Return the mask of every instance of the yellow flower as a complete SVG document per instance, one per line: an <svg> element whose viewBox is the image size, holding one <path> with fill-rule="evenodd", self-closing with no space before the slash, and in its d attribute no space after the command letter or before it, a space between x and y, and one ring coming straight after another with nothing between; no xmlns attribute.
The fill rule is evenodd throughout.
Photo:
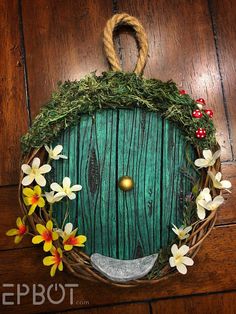
<svg viewBox="0 0 236 314"><path fill-rule="evenodd" d="M50 251L52 255L53 256L48 256L43 259L43 264L46 266L50 266L52 265L50 272L51 277L53 277L54 276L57 269L58 267L59 271L62 271L63 269L62 256L63 258L62 250L59 248L56 249L53 245L52 248Z"/></svg>
<svg viewBox="0 0 236 314"><path fill-rule="evenodd" d="M19 216L16 221L17 228L11 229L6 232L6 235L9 236L15 236L14 242L17 244L20 243L24 235L28 232L28 228L25 224L24 222L24 218L23 217L23 222Z"/></svg>
<svg viewBox="0 0 236 314"><path fill-rule="evenodd" d="M68 234L65 234L63 241L64 248L67 252L68 251L72 250L73 246L82 247L86 246L84 244L84 242L87 240L86 236L82 235L77 236L77 237L75 236L77 231L77 229L74 230Z"/></svg>
<svg viewBox="0 0 236 314"><path fill-rule="evenodd" d="M58 238L59 237L57 232L53 231L53 224L51 220L49 220L46 225L46 228L45 226L41 224L37 224L36 227L37 230L40 235L37 235L32 238L32 243L34 244L38 244L44 241L44 245L43 250L46 252L50 251L52 248L53 247L52 242L53 241L57 240Z"/></svg>
<svg viewBox="0 0 236 314"><path fill-rule="evenodd" d="M45 201L41 195L42 191L40 186L37 185L33 188L35 189L28 188L24 188L23 191L24 198L24 202L27 206L31 205L28 215L32 215L34 213L36 206L43 207L45 206Z"/></svg>

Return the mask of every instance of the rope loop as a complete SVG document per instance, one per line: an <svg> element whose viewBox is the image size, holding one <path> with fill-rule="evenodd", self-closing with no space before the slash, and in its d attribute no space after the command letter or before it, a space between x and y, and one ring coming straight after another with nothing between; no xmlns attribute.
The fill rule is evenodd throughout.
<svg viewBox="0 0 236 314"><path fill-rule="evenodd" d="M125 13L124 13L114 15L111 19L109 19L105 27L103 37L104 49L108 60L113 71L122 71L122 69L117 55L115 51L113 39L113 33L116 28L121 25L128 25L132 27L135 31L135 35L139 45L139 54L137 62L134 71L137 74L141 74L143 71L147 60L148 52L148 45L147 36L143 27L140 22L136 18Z"/></svg>

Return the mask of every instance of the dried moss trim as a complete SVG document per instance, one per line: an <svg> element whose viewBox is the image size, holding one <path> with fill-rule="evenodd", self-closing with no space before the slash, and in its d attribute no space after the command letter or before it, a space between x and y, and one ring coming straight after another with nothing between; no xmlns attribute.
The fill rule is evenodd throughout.
<svg viewBox="0 0 236 314"><path fill-rule="evenodd" d="M35 119L32 126L27 134L23 136L21 141L23 154L28 153L31 148L38 148L45 144L49 144L58 136L60 132L72 125L77 124L82 114L93 114L95 111L105 109L132 108L136 107L151 111L158 112L166 118L174 122L184 131L187 140L200 149L211 148L216 145L215 130L212 120L204 113L201 119L192 118L192 111L197 108L196 103L189 95L180 95L177 87L175 83L171 81L165 82L155 79L145 79L133 73L115 72L104 72L100 77L93 73L78 81L67 81L63 83L59 83L58 90L52 94L50 101L42 108L39 114ZM207 135L205 139L197 139L194 132L200 127L206 129Z"/></svg>

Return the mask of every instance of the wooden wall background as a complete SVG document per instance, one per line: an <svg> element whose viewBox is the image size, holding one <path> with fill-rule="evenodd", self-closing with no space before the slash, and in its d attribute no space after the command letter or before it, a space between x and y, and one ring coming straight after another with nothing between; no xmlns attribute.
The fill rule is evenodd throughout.
<svg viewBox="0 0 236 314"><path fill-rule="evenodd" d="M166 80L171 78L179 83L180 88L186 89L194 97L204 97L214 110L214 119L218 132L217 136L222 148L223 173L236 187L236 112L235 108L236 88L236 0L104 0L0 0L0 27L1 31L0 50L0 201L1 218L0 239L0 266L1 292L7 292L2 283L24 283L28 284L41 283L46 287L55 282L65 283L77 281L64 273L52 280L48 278L48 271L39 262L43 256L42 251L32 247L30 241L24 241L18 248L3 234L14 225L16 216L20 214L17 198L17 187L20 163L20 153L19 138L27 129L43 103L45 103L56 86L58 80L79 79L87 73L97 69L98 73L107 70L107 63L102 51L102 32L106 22L114 13L126 11L140 19L146 29L150 45L149 59L145 71L145 76ZM68 297L63 304L55 305L46 302L40 306L33 306L31 293L23 298L20 306L1 306L1 312L30 313L62 312L79 313L236 313L236 212L234 188L233 193L219 212L217 223L211 235L205 242L195 260L195 267L190 268L187 276L177 275L152 287L132 289L110 288L81 281L74 295L76 301L71 307ZM124 69L132 70L137 56L135 44L131 32L123 29L116 37L116 42L122 64Z"/></svg>

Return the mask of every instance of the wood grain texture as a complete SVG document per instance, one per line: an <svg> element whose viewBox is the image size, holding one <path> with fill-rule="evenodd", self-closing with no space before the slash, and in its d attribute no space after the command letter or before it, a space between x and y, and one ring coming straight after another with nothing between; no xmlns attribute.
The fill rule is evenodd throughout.
<svg viewBox="0 0 236 314"><path fill-rule="evenodd" d="M89 230L89 235L92 239L88 243L90 253L98 251L103 254L116 257L117 230L116 225L116 205L117 201L116 196L116 143L117 115L116 111L97 112L93 120L85 117L81 119L79 134L80 139L78 149L80 153L80 162L78 166L79 172L79 180L84 188L81 192L81 197L78 206L79 209L77 219L81 228L85 233ZM81 214L84 220L80 222Z"/></svg>
<svg viewBox="0 0 236 314"><path fill-rule="evenodd" d="M117 188L116 165L117 160L116 151L116 144L117 112L109 110L108 111L98 112L94 117L86 115L82 117L78 125L69 129L59 138L55 141L55 145L59 143L64 146L63 152L68 156L68 160L64 161L54 162L54 167L56 174L55 180L62 183L63 177L68 176L71 178L73 184L81 184L83 188L81 192L79 192L76 200L70 202L69 207L70 215L67 220L73 223L75 227L79 226L79 233L86 234L87 238L86 251L89 254L96 252L115 257L116 255L117 232L116 227L116 209L117 205L116 192ZM55 211L59 222L62 223L64 218L66 205L65 201L63 206L56 204Z"/></svg>
<svg viewBox="0 0 236 314"><path fill-rule="evenodd" d="M184 137L176 127L168 121L162 120L158 114L150 113L137 109L133 111L127 110L119 110L119 117L118 140L118 178L124 175L129 175L134 179L135 185L133 190L125 193L122 191L118 190L118 224L119 258L132 258L157 252L160 248L168 245L174 234L171 229L171 222L179 226L182 221L182 211L184 199L187 193L191 192L191 186L190 182L181 172L182 168L186 168L187 163L185 158L186 144Z"/></svg>
<svg viewBox="0 0 236 314"><path fill-rule="evenodd" d="M231 160L232 158L225 111L223 104L223 99L213 33L211 23L211 19L208 7L207 1L203 0L190 1L186 0L154 1L129 1L121 0L117 2L117 8L118 12L126 12L137 17L143 25L146 31L149 43L149 56L144 75L148 77L152 77L164 80L173 79L181 89L185 89L195 99L202 97L207 101L207 107L213 108L214 112L214 120L217 130L217 138L222 148L222 154L223 160ZM137 49L134 44L134 40L130 38L130 32L127 32L127 28L123 28L120 37L120 49L123 69L132 71L137 57Z"/></svg>
<svg viewBox="0 0 236 314"><path fill-rule="evenodd" d="M12 0L8 1L1 1L0 6L1 13L0 18L1 39L0 44L1 57L0 60L0 151L0 185L18 184L20 151L20 136L27 131L27 121L28 117L26 107L24 87L24 81L23 64L21 48L19 24L18 4L18 0Z"/></svg>
<svg viewBox="0 0 236 314"><path fill-rule="evenodd" d="M78 313L79 314L81 313L86 314L108 314L106 313L113 314L133 314L134 312L137 314L148 314L150 313L149 309L149 305L146 303L147 304L140 303L142 304L127 304L114 306L104 307L95 308L85 309L73 311L64 312L62 313L74 314ZM56 313L59 314L63 312L61 312Z"/></svg>
<svg viewBox="0 0 236 314"><path fill-rule="evenodd" d="M126 175L131 176L134 181L134 189L128 192L124 192L118 189L118 236L119 258L132 258L139 257L155 253L159 250L161 243L161 208L160 204L162 191L160 186L161 178L162 156L161 152L162 148L162 119L154 113L149 113L135 109L134 111L126 110L119 110L118 142L117 178Z"/></svg>
<svg viewBox="0 0 236 314"><path fill-rule="evenodd" d="M214 0L209 2L213 20L214 26L216 44L218 49L218 54L220 66L223 88L225 99L225 104L228 115L229 126L231 143L233 148L234 160L236 157L236 114L235 105L236 91L235 87L236 83L236 68L235 64L236 54L236 2L233 0L226 0L222 1L218 0Z"/></svg>
<svg viewBox="0 0 236 314"><path fill-rule="evenodd" d="M219 293L210 295L206 295L189 297L171 299L165 300L161 300L157 302L152 302L151 306L153 314L171 314L169 313L176 314L189 314L187 313L202 314L210 313L219 314L223 313L232 314L236 314L236 292L230 292L228 293Z"/></svg>
<svg viewBox="0 0 236 314"><path fill-rule="evenodd" d="M174 125L165 120L164 119L163 126L162 159L162 195L161 204L162 202L162 246L165 247L175 238L171 229L168 234L164 231L173 223L179 227L182 223L183 219L183 211L186 196L191 194L193 183L188 177L184 175L183 171L185 171L185 175L192 176L193 181L196 180L196 174L186 160L186 154L188 153L190 158L195 159L195 155L193 149L189 146L187 144L184 136L179 129L175 128Z"/></svg>
<svg viewBox="0 0 236 314"><path fill-rule="evenodd" d="M65 161L55 161L53 167L56 175L53 180L61 183L64 176L69 176L73 184L80 183L83 188L77 199L63 204L54 205L60 228L63 222L67 207L69 206L69 216L66 222L72 222L75 227L79 227L79 232L85 234L88 238L85 249L88 254L96 252L106 255L123 259L130 259L147 255L158 252L161 247L166 247L174 237L171 227L172 223L179 226L183 219L182 215L185 197L191 192L192 184L189 178L182 173L182 169L187 169L186 151L187 145L184 137L179 129L168 121L162 119L160 115L139 109L133 110L119 110L118 115L116 110L107 110L95 113L93 117L85 115L81 119L78 126L69 128L52 145L63 144L64 152L69 158ZM125 192L119 189L117 182L123 175L128 175L133 178L135 185L132 191ZM190 170L189 175L194 175Z"/></svg>
<svg viewBox="0 0 236 314"><path fill-rule="evenodd" d="M226 201L225 202L219 210L218 215L217 222L215 223L220 224L235 223L236 221L236 213L235 209L236 199L236 192L235 194L236 188L236 163L223 163L222 166L222 173L224 178L231 181L232 185L231 194L230 194L226 192L225 191L223 195Z"/></svg>
<svg viewBox="0 0 236 314"><path fill-rule="evenodd" d="M5 250L17 248L28 247L32 246L31 240L29 237L25 237L20 244L16 246L14 243L14 237L10 237L6 236L6 233L9 229L16 228L16 221L17 217L22 217L22 214L18 200L17 187L0 187L0 208L2 217L1 221L0 234L0 250Z"/></svg>
<svg viewBox="0 0 236 314"><path fill-rule="evenodd" d="M79 79L89 73L98 70L98 73L107 69L107 63L103 54L103 50L101 37L106 21L112 14L112 1L108 0L92 1L94 0L82 1L74 1L66 0L62 1L52 0L37 0L33 1L27 0L23 0L22 5L24 32L28 75L32 117L35 117L41 107L49 98L51 94L57 87L57 82L59 81Z"/></svg>
<svg viewBox="0 0 236 314"><path fill-rule="evenodd" d="M7 252L0 252L0 279L2 283L27 283L31 288L31 292L26 296L22 300L21 306L5 306L0 309L7 313L17 311L17 313L35 313L67 310L75 308L92 307L99 305L106 305L116 303L142 301L167 297L199 294L200 293L214 292L228 290L236 290L236 263L235 265L236 253L235 248L236 230L235 225L229 226L216 227L208 238L204 243L199 253L195 259L195 266L189 267L188 276L177 274L155 285L133 288L116 288L101 284L95 284L76 279L68 275L67 272L57 274L52 280L49 276L49 267L44 267L41 261L46 254L38 248L27 248L20 250L10 250ZM41 307L36 306L32 306L32 284L43 284L46 288L53 283L79 283L79 287L74 289L74 300L79 301L70 306L69 301L69 293L66 294L66 298L63 304L53 305L47 299ZM62 293L58 289L53 295L54 299L58 299ZM0 291L11 292L17 287L5 289L2 285ZM17 262L17 272L15 261ZM13 299L16 301L16 295Z"/></svg>

